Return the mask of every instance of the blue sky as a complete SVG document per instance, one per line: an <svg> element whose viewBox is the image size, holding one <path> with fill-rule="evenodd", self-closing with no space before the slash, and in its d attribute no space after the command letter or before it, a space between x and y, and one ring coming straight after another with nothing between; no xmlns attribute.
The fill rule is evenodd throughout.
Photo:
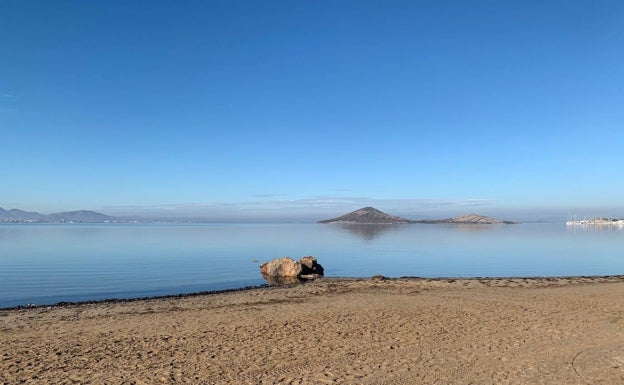
<svg viewBox="0 0 624 385"><path fill-rule="evenodd" d="M4 1L0 5L0 207L48 212L88 208L112 214L181 215L243 218L322 217L368 205L413 217L462 214L469 211L517 217L580 213L624 216L624 159L624 3L617 1L425 1Z"/></svg>

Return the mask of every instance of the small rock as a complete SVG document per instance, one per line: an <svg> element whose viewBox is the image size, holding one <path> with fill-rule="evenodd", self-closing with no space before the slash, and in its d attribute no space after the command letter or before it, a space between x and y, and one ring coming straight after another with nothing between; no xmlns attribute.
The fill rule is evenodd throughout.
<svg viewBox="0 0 624 385"><path fill-rule="evenodd" d="M323 276L324 272L324 268L318 263L316 258L312 256L303 256L300 260L302 267L302 275L314 275Z"/></svg>

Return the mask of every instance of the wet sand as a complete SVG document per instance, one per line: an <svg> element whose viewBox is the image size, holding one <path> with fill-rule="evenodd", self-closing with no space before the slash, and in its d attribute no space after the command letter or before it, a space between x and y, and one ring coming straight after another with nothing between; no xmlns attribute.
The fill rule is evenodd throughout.
<svg viewBox="0 0 624 385"><path fill-rule="evenodd" d="M450 384L619 384L624 382L624 277L584 278L432 280L416 279L375 280L324 279L298 286L265 288L188 297L145 300L123 303L103 303L0 311L0 383L65 384Z"/></svg>

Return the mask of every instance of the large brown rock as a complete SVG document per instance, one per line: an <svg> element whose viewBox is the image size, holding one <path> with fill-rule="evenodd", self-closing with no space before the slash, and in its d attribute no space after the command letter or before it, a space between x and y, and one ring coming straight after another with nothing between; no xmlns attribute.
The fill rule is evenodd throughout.
<svg viewBox="0 0 624 385"><path fill-rule="evenodd" d="M305 256L298 262L288 257L279 258L263 263L260 267L262 276L270 285L291 284L296 282L318 278L323 276L324 270L322 266L318 264L316 258L309 256Z"/></svg>
<svg viewBox="0 0 624 385"><path fill-rule="evenodd" d="M263 263L260 267L261 267L261 272L263 276L276 277L299 277L302 273L302 264L288 257L284 257L282 258L274 259L267 263Z"/></svg>

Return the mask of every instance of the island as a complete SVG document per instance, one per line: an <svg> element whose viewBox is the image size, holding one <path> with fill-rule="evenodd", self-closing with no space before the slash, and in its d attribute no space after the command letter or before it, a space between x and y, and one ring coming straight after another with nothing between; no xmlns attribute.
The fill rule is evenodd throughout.
<svg viewBox="0 0 624 385"><path fill-rule="evenodd" d="M332 223L355 224L405 224L414 223L414 221L397 216L390 215L372 207L365 207L335 218L318 221L318 223L327 224Z"/></svg>
<svg viewBox="0 0 624 385"><path fill-rule="evenodd" d="M422 220L414 221L411 223L434 224L515 224L516 222L504 220L500 220L495 218L484 216L476 214L468 214L460 216L451 218L435 220Z"/></svg>
<svg viewBox="0 0 624 385"><path fill-rule="evenodd" d="M412 220L397 216L393 216L383 212L373 207L365 207L335 218L318 221L318 223L325 224L337 223L348 224L514 224L515 222L505 220L501 220L476 214L468 214L456 217L444 219L418 220Z"/></svg>

